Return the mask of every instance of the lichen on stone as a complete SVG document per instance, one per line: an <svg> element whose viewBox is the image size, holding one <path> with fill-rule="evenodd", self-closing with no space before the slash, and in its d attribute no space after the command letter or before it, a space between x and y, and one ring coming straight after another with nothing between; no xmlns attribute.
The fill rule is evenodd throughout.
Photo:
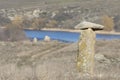
<svg viewBox="0 0 120 80"><path fill-rule="evenodd" d="M83 30L81 33L81 35L78 45L79 50L77 51L79 51L77 57L77 65L78 69L80 72L89 73L91 74L93 72L94 60L94 52L95 38L95 32L91 29L85 29L87 30Z"/></svg>

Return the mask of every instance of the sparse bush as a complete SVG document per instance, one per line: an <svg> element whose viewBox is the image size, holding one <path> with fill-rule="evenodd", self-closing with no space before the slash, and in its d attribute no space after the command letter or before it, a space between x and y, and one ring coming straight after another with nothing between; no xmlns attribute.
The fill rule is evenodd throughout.
<svg viewBox="0 0 120 80"><path fill-rule="evenodd" d="M47 19L43 18L35 18L31 21L33 21L31 27L35 29L39 29L39 30L45 26L45 20Z"/></svg>
<svg viewBox="0 0 120 80"><path fill-rule="evenodd" d="M15 41L22 40L26 39L24 31L22 30L18 24L14 24L10 23L9 25L8 23L6 30L5 29L5 34L9 41Z"/></svg>
<svg viewBox="0 0 120 80"><path fill-rule="evenodd" d="M72 18L72 16L70 14L66 13L60 13L56 15L54 19L57 21L62 22L60 21L64 21Z"/></svg>
<svg viewBox="0 0 120 80"><path fill-rule="evenodd" d="M50 20L46 25L47 28L53 28L57 26L57 21L55 20Z"/></svg>
<svg viewBox="0 0 120 80"><path fill-rule="evenodd" d="M15 18L10 22L5 25L4 24L5 28L0 30L0 34L2 35L0 38L0 40L9 41L15 41L22 40L26 39L24 31L22 29L22 24L23 20L21 16L15 16Z"/></svg>
<svg viewBox="0 0 120 80"><path fill-rule="evenodd" d="M116 15L114 18L115 27L115 31L120 32L120 26L119 28L120 24L120 15Z"/></svg>
<svg viewBox="0 0 120 80"><path fill-rule="evenodd" d="M4 17L0 15L0 25L5 25L11 22L9 18L5 17Z"/></svg>
<svg viewBox="0 0 120 80"><path fill-rule="evenodd" d="M29 28L30 28L32 24L32 21L27 19L24 19L22 23L23 28L26 28L24 29Z"/></svg>
<svg viewBox="0 0 120 80"><path fill-rule="evenodd" d="M7 37L5 35L5 29L0 28L0 40L2 41L6 41L7 39Z"/></svg>
<svg viewBox="0 0 120 80"><path fill-rule="evenodd" d="M112 19L113 18L107 15L104 15L102 18L102 22L105 27L104 30L109 31L115 30L114 29L114 20Z"/></svg>
<svg viewBox="0 0 120 80"><path fill-rule="evenodd" d="M23 21L22 16L15 16L12 22L12 24L17 25L19 26L17 27L22 27L19 25L21 25Z"/></svg>

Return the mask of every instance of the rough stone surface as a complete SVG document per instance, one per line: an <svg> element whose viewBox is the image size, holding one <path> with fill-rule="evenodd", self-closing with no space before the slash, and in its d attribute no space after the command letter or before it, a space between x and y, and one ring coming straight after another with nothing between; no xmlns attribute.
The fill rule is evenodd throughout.
<svg viewBox="0 0 120 80"><path fill-rule="evenodd" d="M88 30L83 30L81 33L81 35L79 43L79 51L77 57L77 66L80 72L91 74L93 73L94 63L94 52L95 38L95 32L91 29L86 29Z"/></svg>
<svg viewBox="0 0 120 80"><path fill-rule="evenodd" d="M84 21L74 27L77 29L81 29L82 30L90 28L94 30L101 30L105 27L104 26L97 24L89 22Z"/></svg>
<svg viewBox="0 0 120 80"><path fill-rule="evenodd" d="M96 60L101 63L105 63L110 64L110 60L106 58L103 54L95 54L95 60Z"/></svg>
<svg viewBox="0 0 120 80"><path fill-rule="evenodd" d="M49 36L45 36L44 41L50 41L50 37Z"/></svg>
<svg viewBox="0 0 120 80"><path fill-rule="evenodd" d="M106 59L104 55L100 54L95 54L95 59L99 61L104 60Z"/></svg>
<svg viewBox="0 0 120 80"><path fill-rule="evenodd" d="M33 40L33 43L37 43L38 41L39 40L35 37Z"/></svg>

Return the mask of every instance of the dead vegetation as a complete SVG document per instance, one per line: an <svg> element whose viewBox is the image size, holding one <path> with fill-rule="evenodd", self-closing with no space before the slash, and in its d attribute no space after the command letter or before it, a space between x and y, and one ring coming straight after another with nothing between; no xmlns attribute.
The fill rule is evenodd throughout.
<svg viewBox="0 0 120 80"><path fill-rule="evenodd" d="M118 44L120 41L120 40L116 40L112 41L97 41L96 44L96 54L100 54L104 56L104 58L100 58L100 60L96 59L95 64L95 72L92 78L87 76L88 75L80 75L82 74L78 72L76 68L76 59L78 47L77 49L77 43L66 43L55 41L47 42L41 41L37 43L33 43L28 41L24 42L0 42L0 79L3 80L118 80L120 79L119 74L120 76L120 52L119 47L120 49L120 44Z"/></svg>

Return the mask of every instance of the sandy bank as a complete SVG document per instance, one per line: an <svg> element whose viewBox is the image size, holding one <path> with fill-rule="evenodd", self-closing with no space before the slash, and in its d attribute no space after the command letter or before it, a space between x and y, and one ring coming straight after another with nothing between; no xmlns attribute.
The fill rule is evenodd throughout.
<svg viewBox="0 0 120 80"><path fill-rule="evenodd" d="M77 32L77 33L81 32L81 30L77 30L65 29L52 28L42 28L44 29L40 29L43 30L56 31L62 31L73 32ZM112 32L104 31L96 31L97 34L111 34L120 35L120 32L110 31Z"/></svg>

